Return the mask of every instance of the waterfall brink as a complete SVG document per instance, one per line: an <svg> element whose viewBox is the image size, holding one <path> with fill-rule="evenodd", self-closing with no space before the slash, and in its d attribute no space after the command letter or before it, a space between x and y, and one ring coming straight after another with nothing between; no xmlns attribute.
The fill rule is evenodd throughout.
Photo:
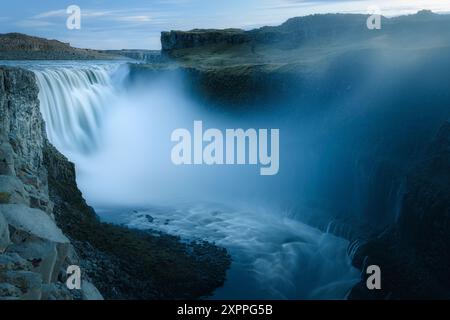
<svg viewBox="0 0 450 320"><path fill-rule="evenodd" d="M62 150L89 153L96 149L99 136L99 130L105 112L112 103L115 91L113 85L112 75L117 69L118 65L87 65L74 67L65 65L46 68L38 68L34 70L38 82L41 111L45 121L49 140L57 147Z"/></svg>

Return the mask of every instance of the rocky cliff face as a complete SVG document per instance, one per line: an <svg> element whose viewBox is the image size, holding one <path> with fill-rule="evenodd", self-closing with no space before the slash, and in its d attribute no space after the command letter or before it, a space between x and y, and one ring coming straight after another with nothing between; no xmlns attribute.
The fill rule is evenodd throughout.
<svg viewBox="0 0 450 320"><path fill-rule="evenodd" d="M19 69L0 67L0 299L103 299L102 295L109 299L190 299L204 297L223 284L231 260L226 250L204 242L186 242L172 236L134 231L124 227L107 224L100 222L93 209L88 206L77 186L74 164L70 162L50 144L46 137L44 122L39 110L38 91L33 73ZM82 290L68 290L65 284L68 265L80 265L82 272Z"/></svg>
<svg viewBox="0 0 450 320"><path fill-rule="evenodd" d="M44 164L43 150L47 143L44 125L39 109L38 92L33 73L23 70L0 67L0 299L71 299L75 297L73 293L69 292L64 284L66 268L75 254L69 240L55 223L53 212L53 203L50 199L48 189L47 169ZM97 291L89 298L101 298ZM91 284L85 283L90 288Z"/></svg>
<svg viewBox="0 0 450 320"><path fill-rule="evenodd" d="M388 82L394 83L398 76L419 68L424 68L420 72L430 73L425 66L440 74L430 62L447 55L449 51L450 28L450 16L434 14L428 11L423 11L416 14L383 20L382 30L369 30L366 26L367 15L353 14L329 14L292 18L279 26L267 27L246 31L240 29L175 31L161 33L162 53L173 64L178 66L194 85L188 89L209 104L217 104L248 107L252 105L270 105L275 104L310 105L315 104L322 106L333 100L340 100L344 97L367 91L364 85L373 82L374 77L387 77L380 82L381 86ZM395 70L391 76L374 70L385 70L391 71ZM141 66L132 67L132 72L138 73ZM410 76L418 79L419 72ZM423 50L423 46L429 46L428 50ZM304 101L305 97L314 101ZM446 67L447 63L443 60L442 64Z"/></svg>
<svg viewBox="0 0 450 320"><path fill-rule="evenodd" d="M198 47L202 46L220 44L236 45L251 41L250 35L243 30L237 29L214 30L209 29L205 30L201 29L195 29L190 31L178 31L162 32L161 36L162 52L169 52L174 50Z"/></svg>
<svg viewBox="0 0 450 320"><path fill-rule="evenodd" d="M381 234L367 241L353 243L354 249L353 262L355 266L364 270L370 265L374 264L380 266L382 273L382 290L368 290L365 284L367 275L363 272L361 282L353 290L350 295L350 299L448 299L450 295L448 288L450 287L450 122L446 122L439 131L435 140L428 149L424 158L412 171L408 177L407 188L403 201L402 209L397 223L389 228Z"/></svg>
<svg viewBox="0 0 450 320"><path fill-rule="evenodd" d="M450 20L447 15L439 15L427 10L423 10L414 15L391 18L382 18L382 31L374 32L366 27L368 15L358 14L319 14L292 18L278 26L267 26L247 31L239 29L226 29L222 30L212 29L196 29L189 31L179 31L161 32L162 51L171 55L180 50L211 46L221 45L221 49L227 46L239 45L251 43L254 49L259 46L275 45L277 49L289 50L316 44L326 45L330 46L345 42L362 42L376 40L381 34L385 37L384 41L389 41L390 36L395 42L400 38L414 38L418 36L434 33L438 30L440 35L447 37ZM409 29L411 33L405 33L405 27Z"/></svg>
<svg viewBox="0 0 450 320"><path fill-rule="evenodd" d="M104 50L101 52L108 54L118 56L122 56L130 59L137 60L142 62L151 63L163 63L167 62L167 57L161 55L161 50L140 50L132 49L128 50L125 49L121 50Z"/></svg>

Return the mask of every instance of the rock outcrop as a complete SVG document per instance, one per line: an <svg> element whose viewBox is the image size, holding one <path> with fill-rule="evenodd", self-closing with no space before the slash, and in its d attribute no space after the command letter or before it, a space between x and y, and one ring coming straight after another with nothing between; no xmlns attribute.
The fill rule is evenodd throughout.
<svg viewBox="0 0 450 320"><path fill-rule="evenodd" d="M277 49L292 49L313 44L331 45L340 42L359 42L377 39L380 35L400 37L414 37L419 34L424 35L439 29L441 35L448 36L447 28L450 24L450 19L445 15L439 15L427 10L423 10L414 15L389 18L382 17L382 30L375 32L366 27L368 15L360 14L318 14L292 18L278 26L267 26L252 30L230 29L196 29L188 31L179 31L161 32L162 52L171 55L177 55L177 51L203 47L214 47L216 51L231 46L251 43L253 51L259 46L275 45ZM405 25L411 30L410 35L404 33Z"/></svg>
<svg viewBox="0 0 450 320"><path fill-rule="evenodd" d="M53 204L49 197L48 189L47 170L44 165L43 148L47 142L44 125L39 109L38 92L33 73L27 71L1 67L0 72L0 264L0 299L42 299L59 298L70 299L74 296L68 291L64 284L66 258L71 245L68 239L55 223L53 213Z"/></svg>
<svg viewBox="0 0 450 320"><path fill-rule="evenodd" d="M240 29L175 31L161 33L162 53L188 77L187 83L193 84L189 89L199 100L203 100L207 105L235 106L242 110L256 104L259 109L264 106L288 104L293 105L329 105L349 95L367 91L363 84L370 83L376 77L383 76L374 70L383 70L383 66L390 70L397 70L393 76L389 76L389 81L394 82L396 75L416 67L410 65L415 61L436 61L439 54L448 55L448 45L450 37L450 16L434 14L428 11L423 11L416 14L392 18L383 18L381 30L369 30L366 26L367 15L357 14L322 14L293 18L278 26L265 27L246 31ZM137 72L144 66L135 66L130 72ZM430 46L428 50L423 50L424 45ZM382 79L381 86L388 81ZM438 36L435 30L440 30Z"/></svg>
<svg viewBox="0 0 450 320"><path fill-rule="evenodd" d="M369 265L379 265L382 272L382 290L368 290L366 286L367 275L363 271L361 282L354 287L349 297L351 299L448 299L450 295L448 288L450 287L450 122L446 122L439 131L436 138L427 151L425 157L412 171L408 178L407 186L400 215L396 224L390 227L381 234L366 241L359 241L353 244L353 264L364 271Z"/></svg>
<svg viewBox="0 0 450 320"><path fill-rule="evenodd" d="M161 36L162 52L170 52L174 50L192 48L209 45L223 44L234 45L240 44L251 41L250 35L243 30L239 29L226 29L222 30L210 29L196 29L189 31L178 31L162 32Z"/></svg>

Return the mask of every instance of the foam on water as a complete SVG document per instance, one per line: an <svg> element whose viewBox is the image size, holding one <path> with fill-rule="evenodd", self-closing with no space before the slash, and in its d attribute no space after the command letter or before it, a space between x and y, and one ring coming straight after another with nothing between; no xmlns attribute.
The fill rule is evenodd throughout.
<svg viewBox="0 0 450 320"><path fill-rule="evenodd" d="M175 209L168 207L155 207L150 209L133 211L125 211L119 214L107 210L101 211L101 215L106 221L124 223L130 227L144 230L151 229L181 236L187 239L204 239L215 243L228 249L232 256L233 262L225 286L217 290L213 298L220 299L344 299L351 287L359 280L359 271L353 268L346 253L348 241L334 236L279 214L274 214L262 210L237 210L226 206L215 204L198 203L194 205L179 205Z"/></svg>

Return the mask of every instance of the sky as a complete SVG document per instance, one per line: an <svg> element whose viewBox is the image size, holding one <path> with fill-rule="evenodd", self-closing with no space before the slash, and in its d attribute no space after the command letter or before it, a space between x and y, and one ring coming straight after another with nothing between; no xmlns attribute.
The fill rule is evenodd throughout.
<svg viewBox="0 0 450 320"><path fill-rule="evenodd" d="M3 0L0 3L0 33L17 32L67 42L76 47L99 49L160 49L160 32L170 30L189 30L195 28L237 28L250 29L268 25L278 25L289 18L317 13L368 13L368 8L374 5L379 7L383 15L392 16L414 13L422 9L429 9L439 13L450 13L450 0L251 0L69 0L15 0L11 1ZM66 26L68 15L66 11L70 5L77 5L81 10L81 30L69 30Z"/></svg>

